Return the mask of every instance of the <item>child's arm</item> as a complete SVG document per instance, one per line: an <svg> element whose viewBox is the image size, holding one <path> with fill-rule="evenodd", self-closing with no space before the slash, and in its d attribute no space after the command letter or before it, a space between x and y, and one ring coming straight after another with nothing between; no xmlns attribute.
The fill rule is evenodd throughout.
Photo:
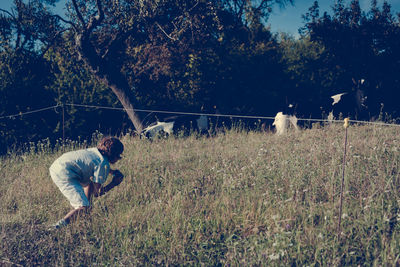
<svg viewBox="0 0 400 267"><path fill-rule="evenodd" d="M122 173L118 170L110 170L110 172L113 176L113 178L111 182L107 185L105 187L101 187L101 184L98 184L94 183L95 194L94 194L96 197L104 195L106 193L116 186L117 186L122 182L124 177ZM96 186L96 185L98 185L97 189Z"/></svg>
<svg viewBox="0 0 400 267"><path fill-rule="evenodd" d="M109 173L113 175L113 179L112 181L115 185L119 185L123 180L124 176L118 169L114 170L111 169Z"/></svg>
<svg viewBox="0 0 400 267"><path fill-rule="evenodd" d="M98 183L93 182L93 195L96 197L100 196L102 189L102 185Z"/></svg>

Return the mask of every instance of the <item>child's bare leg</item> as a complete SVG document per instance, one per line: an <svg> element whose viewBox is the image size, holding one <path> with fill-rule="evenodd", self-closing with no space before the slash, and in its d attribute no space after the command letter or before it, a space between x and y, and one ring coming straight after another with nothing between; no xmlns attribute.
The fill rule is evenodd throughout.
<svg viewBox="0 0 400 267"><path fill-rule="evenodd" d="M65 215L64 218L60 220L49 228L51 230L57 229L65 226L74 221L80 216L84 214L86 214L90 212L90 200L92 195L93 187L92 183L84 187L81 187L85 196L85 197L80 193L81 199L82 197L82 203L78 203L83 206L81 206L72 210ZM86 196L87 200L84 199Z"/></svg>
<svg viewBox="0 0 400 267"><path fill-rule="evenodd" d="M71 211L65 215L65 217L49 227L49 230L53 230L58 229L67 225L72 221L74 221L81 215L89 212L90 210L90 206L82 206L84 207L80 207Z"/></svg>
<svg viewBox="0 0 400 267"><path fill-rule="evenodd" d="M90 207L81 207L70 211L63 219L64 219L66 223L70 223L71 221L75 221L77 218L78 217L82 214L88 213L90 211Z"/></svg>
<svg viewBox="0 0 400 267"><path fill-rule="evenodd" d="M77 217L78 217L82 214L85 214L89 212L90 211L90 207L88 207L84 206L70 211L63 219L68 223L72 220L73 221L75 221ZM90 202L93 190L93 186L91 182L90 184L84 187L83 188L86 196L89 201Z"/></svg>
<svg viewBox="0 0 400 267"><path fill-rule="evenodd" d="M92 182L90 183L88 184L90 185L88 185L84 187L83 186L84 192L86 196L90 203L93 192L93 186Z"/></svg>

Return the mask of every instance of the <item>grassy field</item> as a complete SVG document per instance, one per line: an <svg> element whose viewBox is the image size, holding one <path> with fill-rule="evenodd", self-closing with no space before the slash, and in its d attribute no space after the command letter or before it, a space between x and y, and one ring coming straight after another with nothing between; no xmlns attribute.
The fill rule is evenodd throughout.
<svg viewBox="0 0 400 267"><path fill-rule="evenodd" d="M54 266L80 266L185 265L240 265L297 266L400 265L400 259L400 127L351 126L348 131L348 141L342 221L342 232L339 237L337 232L344 143L344 130L342 125L332 125L276 136L271 133L249 132L234 130L208 138L203 137L173 138L151 142L131 137L122 137L125 147L124 158L115 165L126 175L124 182L108 194L95 200L92 215L56 232L45 232L46 226L58 220L70 209L69 204L52 182L47 169L55 159L62 154L62 150L50 151L47 144L39 144L35 152L1 158L0 201L0 265L19 266L45 265ZM71 150L85 145L71 144L65 150Z"/></svg>

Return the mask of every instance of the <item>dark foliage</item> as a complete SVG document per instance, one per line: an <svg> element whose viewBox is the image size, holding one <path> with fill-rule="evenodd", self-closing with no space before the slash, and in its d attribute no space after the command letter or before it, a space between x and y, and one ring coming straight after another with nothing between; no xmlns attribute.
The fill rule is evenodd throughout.
<svg viewBox="0 0 400 267"><path fill-rule="evenodd" d="M306 23L302 34L309 36L311 41L321 44L325 48L318 58L311 63L321 79L320 86L325 89L321 96L329 100L329 96L344 92L353 95L352 100L342 111L344 116L358 117L360 119L370 119L379 115L382 110L395 118L399 117L399 106L396 100L400 97L400 85L398 75L400 68L400 31L399 22L393 15L389 4L384 2L382 9L378 9L376 1L372 1L371 10L366 13L361 11L358 0L353 0L349 6L345 6L343 1L338 1L333 8L333 14L324 13L321 17L319 14L317 1L304 18Z"/></svg>

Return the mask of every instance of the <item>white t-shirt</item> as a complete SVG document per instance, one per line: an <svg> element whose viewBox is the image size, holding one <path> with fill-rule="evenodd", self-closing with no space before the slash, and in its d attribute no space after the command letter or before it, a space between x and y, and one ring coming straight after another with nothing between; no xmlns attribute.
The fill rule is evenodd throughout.
<svg viewBox="0 0 400 267"><path fill-rule="evenodd" d="M77 180L84 186L88 185L92 181L96 183L103 184L107 179L110 169L110 164L107 158L100 153L97 148L89 148L86 149L68 152L64 154L60 157L51 165L50 170L57 175L57 179L73 179Z"/></svg>

